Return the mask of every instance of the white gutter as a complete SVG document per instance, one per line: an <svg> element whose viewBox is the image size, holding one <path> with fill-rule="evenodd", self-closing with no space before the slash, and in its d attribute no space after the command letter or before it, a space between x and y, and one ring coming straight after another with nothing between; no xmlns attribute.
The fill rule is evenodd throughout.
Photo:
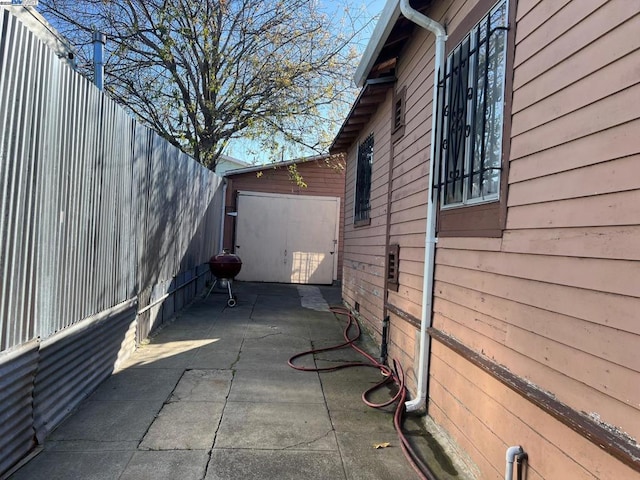
<svg viewBox="0 0 640 480"><path fill-rule="evenodd" d="M436 219L436 204L433 199L433 178L435 170L436 142L437 99L438 89L438 72L444 68L445 56L445 44L447 37L444 26L415 10L409 4L409 0L400 0L400 8L402 13L406 18L429 31L435 34L435 51L431 135L428 200L425 242L425 251L420 340L419 366L417 394L416 398L405 403L406 410L409 412L421 409L426 404L430 354L430 339L427 331L431 326L432 322L435 246L437 239L435 235Z"/></svg>

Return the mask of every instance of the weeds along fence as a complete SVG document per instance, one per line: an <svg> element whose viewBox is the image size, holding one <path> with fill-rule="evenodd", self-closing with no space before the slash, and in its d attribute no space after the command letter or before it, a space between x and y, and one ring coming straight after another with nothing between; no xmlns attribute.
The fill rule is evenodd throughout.
<svg viewBox="0 0 640 480"><path fill-rule="evenodd" d="M207 259L216 251L222 202L219 178L127 115L125 111L64 62L7 9L0 7L0 475L39 443L64 416L98 385L153 327L191 300L204 285Z"/></svg>

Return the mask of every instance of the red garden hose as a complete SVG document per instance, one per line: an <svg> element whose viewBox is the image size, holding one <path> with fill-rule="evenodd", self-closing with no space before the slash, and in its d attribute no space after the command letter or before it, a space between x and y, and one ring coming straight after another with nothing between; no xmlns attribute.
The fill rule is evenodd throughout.
<svg viewBox="0 0 640 480"><path fill-rule="evenodd" d="M403 432L402 427L405 411L405 402L407 394L404 374L401 364L393 358L393 369L381 363L355 344L361 334L361 329L356 319L346 307L330 307L334 314L347 316L348 320L343 332L345 342L333 346L305 351L292 356L288 361L289 366L299 371L327 372L347 368L360 366L378 368L385 378L380 382L362 393L362 399L365 404L373 408L382 408L397 402L394 414L394 424L402 449L410 464L422 480L437 480L430 468L421 460L410 444ZM346 347L351 347L366 358L369 362L350 362L323 368L295 366L295 360L307 355L341 349ZM368 400L370 393L393 381L398 386L398 392L389 400L383 403L374 403ZM351 329L355 332L354 336L349 336Z"/></svg>

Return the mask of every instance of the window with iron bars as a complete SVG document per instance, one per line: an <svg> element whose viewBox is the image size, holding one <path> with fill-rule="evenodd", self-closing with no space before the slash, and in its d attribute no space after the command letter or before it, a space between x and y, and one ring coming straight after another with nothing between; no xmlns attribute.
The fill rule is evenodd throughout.
<svg viewBox="0 0 640 480"><path fill-rule="evenodd" d="M364 224L368 222L370 218L370 201L371 179L373 159L374 138L372 134L360 144L358 151L355 200L354 223L359 223Z"/></svg>
<svg viewBox="0 0 640 480"><path fill-rule="evenodd" d="M448 56L444 71L440 73L439 85L437 134L439 138L438 161L439 174L434 178L443 208L462 206L499 200L502 157L502 143L504 108L506 51L508 23L506 0L502 0L495 5Z"/></svg>

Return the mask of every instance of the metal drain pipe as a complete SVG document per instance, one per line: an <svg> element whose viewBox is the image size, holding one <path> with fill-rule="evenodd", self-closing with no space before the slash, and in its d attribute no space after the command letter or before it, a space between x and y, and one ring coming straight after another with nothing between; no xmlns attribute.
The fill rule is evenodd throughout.
<svg viewBox="0 0 640 480"><path fill-rule="evenodd" d="M380 363L385 364L387 363L388 349L388 333L390 322L389 316L386 316L383 321L380 357Z"/></svg>
<svg viewBox="0 0 640 480"><path fill-rule="evenodd" d="M430 354L430 339L427 331L432 323L432 316L435 246L437 239L435 235L436 205L433 198L433 178L435 170L438 81L438 72L443 69L445 60L445 44L447 37L444 26L432 19L427 17L411 7L408 0L400 0L400 10L405 17L419 26L435 34L435 51L431 135L427 221L425 239L425 254L421 320L419 366L417 394L416 398L405 403L407 412L419 410L426 404Z"/></svg>
<svg viewBox="0 0 640 480"><path fill-rule="evenodd" d="M93 36L93 48L94 46L93 55L94 77L94 83L101 92L104 88L104 49L106 42L106 35L94 29Z"/></svg>
<svg viewBox="0 0 640 480"><path fill-rule="evenodd" d="M226 219L226 199L228 183L227 178L223 176L222 179L223 183L222 198L222 205L220 225L219 245L218 252L223 252L224 246L225 221Z"/></svg>

